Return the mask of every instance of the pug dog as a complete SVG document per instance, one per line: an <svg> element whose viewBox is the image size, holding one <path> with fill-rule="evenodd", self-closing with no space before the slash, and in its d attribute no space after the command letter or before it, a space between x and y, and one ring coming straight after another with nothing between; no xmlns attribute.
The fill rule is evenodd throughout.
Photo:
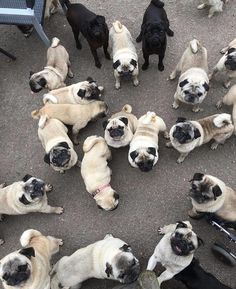
<svg viewBox="0 0 236 289"><path fill-rule="evenodd" d="M174 96L174 102L172 106L176 110L182 102L193 106L192 112L197 112L201 110L199 106L205 98L209 89L208 68L207 51L205 47L203 47L197 39L193 39L189 44L188 48L185 51L176 67L170 76L170 80L174 80L179 72L180 74L177 89Z"/></svg>
<svg viewBox="0 0 236 289"><path fill-rule="evenodd" d="M146 70L149 66L149 56L153 54L159 55L159 60L158 67L159 71L164 71L164 66L163 61L165 54L167 41L166 34L169 36L174 36L174 32L170 29L169 24L169 20L168 20L166 12L164 8L164 3L159 0L152 0L150 4L146 10L144 15L140 33L135 42L141 42L142 40L142 45L143 57L145 61L142 66L142 70Z"/></svg>
<svg viewBox="0 0 236 289"><path fill-rule="evenodd" d="M130 147L128 155L128 160L132 167L139 168L142 172L146 172L150 171L157 162L159 158L158 149L158 135L161 130L167 137L166 125L162 118L158 117L155 112L147 112L146 114L139 118L137 128L132 140L131 139Z"/></svg>
<svg viewBox="0 0 236 289"><path fill-rule="evenodd" d="M223 104L230 105L234 106L233 107L232 113L232 117L234 125L234 134L236 134L236 85L233 85L228 92L223 98L222 100L218 101L216 105L217 109L219 109L221 108Z"/></svg>
<svg viewBox="0 0 236 289"><path fill-rule="evenodd" d="M52 167L56 171L62 173L76 165L78 161L78 157L73 147L73 144L67 134L68 130L64 124L60 121L56 119L47 119L44 128L38 128L38 135L44 149L46 153L44 157L44 161Z"/></svg>
<svg viewBox="0 0 236 289"><path fill-rule="evenodd" d="M105 117L108 111L108 107L106 103L102 101L95 101L83 105L79 104L47 104L39 110L32 111L31 116L36 119L40 118L39 123L39 128L44 128L46 123L49 118L57 119L63 122L64 124L73 126L72 129L74 141L75 144L78 144L79 141L78 136L80 130L85 127L91 120L95 120L100 117Z"/></svg>
<svg viewBox="0 0 236 289"><path fill-rule="evenodd" d="M183 222L178 222L175 224L171 224L159 229L159 233L164 236L161 240L157 245L152 256L150 258L148 262L147 270L153 271L157 264L159 262L167 269L157 278L160 286L164 281L171 280L174 276L183 270L192 262L195 250L204 242L195 234L189 221L185 221Z"/></svg>
<svg viewBox="0 0 236 289"><path fill-rule="evenodd" d="M170 136L170 142L167 143L167 147L173 147L180 152L180 156L177 161L177 163L182 163L190 152L203 144L207 143L212 140L214 140L211 146L212 151L213 150L217 149L218 145L223 143L233 134L234 130L234 126L232 123L231 114L221 113L223 114L217 114L195 121L189 121L185 118L178 118L176 123L171 129L169 134Z"/></svg>
<svg viewBox="0 0 236 289"><path fill-rule="evenodd" d="M195 258L193 258L193 259L189 266L188 266L183 270L181 272L174 276L175 279L180 281L189 289L205 289L207 283L207 289L233 289L221 283L215 276L208 272L204 270L204 269L200 264L199 260Z"/></svg>
<svg viewBox="0 0 236 289"><path fill-rule="evenodd" d="M111 178L111 170L106 163L111 159L111 153L109 148L104 138L97 136L90 136L84 141L83 148L84 156L81 163L81 174L85 184L87 192L92 195L98 207L106 211L110 211L115 209L118 207L119 197L118 193L112 188L110 184Z"/></svg>
<svg viewBox="0 0 236 289"><path fill-rule="evenodd" d="M44 88L51 90L66 86L64 81L65 81L67 75L72 78L73 77L73 73L71 69L71 64L69 59L69 55L64 46L60 45L60 41L57 37L53 37L51 46L47 49L47 62L46 67L42 70L36 73L30 71L30 79L29 83L31 90L32 94L40 91Z"/></svg>
<svg viewBox="0 0 236 289"><path fill-rule="evenodd" d="M104 137L108 145L115 148L124 147L128 145L131 141L135 132L137 127L138 121L136 117L132 112L132 107L128 104L126 104L122 109L120 112L114 114L107 120L103 122L103 127L105 131L105 135Z"/></svg>
<svg viewBox="0 0 236 289"><path fill-rule="evenodd" d="M20 239L20 242L23 248L9 254L0 260L0 278L5 289L19 288L24 289L50 289L50 277L49 273L51 269L50 261L52 256L59 251L59 248L63 243L61 239L57 239L51 236L45 236L36 230L31 229L24 231Z"/></svg>
<svg viewBox="0 0 236 289"><path fill-rule="evenodd" d="M2 214L7 215L18 215L27 214L33 212L63 214L63 207L53 207L48 204L47 197L46 193L52 191L53 186L49 184L45 184L43 180L39 179L27 174L22 180L7 186L4 184L0 184L0 220Z"/></svg>
<svg viewBox="0 0 236 289"><path fill-rule="evenodd" d="M210 80L213 79L218 72L221 72L226 75L227 79L225 80L223 84L225 88L229 88L231 84L231 79L232 79L236 78L236 37L229 45L221 50L221 53L224 54L214 68L213 71L209 76Z"/></svg>
<svg viewBox="0 0 236 289"><path fill-rule="evenodd" d="M116 81L115 84L115 89L119 89L121 85L120 82L121 78L128 79L132 78L134 87L139 85L138 74L139 74L138 63L138 56L136 52L136 49L133 43L133 39L129 31L126 26L122 24L118 21L117 21L112 24L112 28L110 29L109 34L110 44L112 48L113 60L114 76Z"/></svg>
<svg viewBox="0 0 236 289"><path fill-rule="evenodd" d="M101 64L97 54L97 49L102 46L103 48L105 56L109 61L111 59L108 51L109 33L108 27L106 23L105 16L97 15L88 9L83 5L79 3L72 3L71 4L69 0L65 0L64 3L67 8L67 12L66 15L68 22L71 26L76 44L77 49L82 49L82 46L79 40L79 32L83 35L87 41L90 47L91 52L94 58L96 68L101 68Z"/></svg>
<svg viewBox="0 0 236 289"><path fill-rule="evenodd" d="M218 12L222 12L223 10L223 4L228 2L230 0L201 0L202 3L197 6L197 9L200 10L201 10L207 7L208 6L210 6L209 15L208 13L208 18L212 18L215 13Z"/></svg>
<svg viewBox="0 0 236 289"><path fill-rule="evenodd" d="M102 86L98 86L95 80L94 80L90 77L88 77L86 81L79 82L75 84L54 90L52 90L48 93L44 95L43 100L44 104L48 103L59 104L86 104L95 100L101 100L101 96L104 89Z"/></svg>
<svg viewBox="0 0 236 289"><path fill-rule="evenodd" d="M193 208L189 212L189 216L193 218L197 218L207 213L211 213L218 218L223 222L225 226L231 227L236 229L236 191L229 187L221 180L213 176L205 174L199 173L195 173L191 181L190 195Z"/></svg>
<svg viewBox="0 0 236 289"><path fill-rule="evenodd" d="M104 237L104 239L91 244L84 248L79 249L70 256L64 256L55 265L51 273L51 289L78 288L80 287L81 283L90 278L106 279L115 280L126 284L134 282L138 278L140 270L139 260L133 255L131 247L126 243L120 239L116 238L109 234Z"/></svg>

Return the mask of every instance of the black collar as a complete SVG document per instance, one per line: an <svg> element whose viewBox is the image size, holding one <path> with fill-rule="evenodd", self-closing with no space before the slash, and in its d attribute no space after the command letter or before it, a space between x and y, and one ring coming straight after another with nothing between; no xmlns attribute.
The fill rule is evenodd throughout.
<svg viewBox="0 0 236 289"><path fill-rule="evenodd" d="M24 194L23 194L21 198L19 198L19 201L25 205L28 205L32 203L30 202L26 199L26 198Z"/></svg>

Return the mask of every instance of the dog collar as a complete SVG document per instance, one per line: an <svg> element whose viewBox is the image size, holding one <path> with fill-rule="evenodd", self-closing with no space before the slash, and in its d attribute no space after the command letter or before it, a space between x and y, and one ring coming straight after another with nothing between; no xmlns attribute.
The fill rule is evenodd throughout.
<svg viewBox="0 0 236 289"><path fill-rule="evenodd" d="M111 184L107 184L102 186L101 186L96 189L92 194L93 198L98 194L104 190L105 189L112 186L109 185Z"/></svg>
<svg viewBox="0 0 236 289"><path fill-rule="evenodd" d="M52 71L58 76L60 76L58 77L62 80L60 81L64 81L64 78L60 72L58 72L58 70L51 66L47 66L43 68L51 71Z"/></svg>

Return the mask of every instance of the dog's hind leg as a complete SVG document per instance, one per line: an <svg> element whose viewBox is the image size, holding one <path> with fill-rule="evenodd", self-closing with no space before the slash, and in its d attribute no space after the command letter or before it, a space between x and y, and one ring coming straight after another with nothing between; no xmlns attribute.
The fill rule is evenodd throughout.
<svg viewBox="0 0 236 289"><path fill-rule="evenodd" d="M73 78L74 76L74 75L71 69L71 63L69 59L68 59L67 63L68 69L68 75L67 73L68 77Z"/></svg>
<svg viewBox="0 0 236 289"><path fill-rule="evenodd" d="M178 159L177 160L178 165L179 164L183 162L189 153L181 153Z"/></svg>
<svg viewBox="0 0 236 289"><path fill-rule="evenodd" d="M212 143L211 148L213 150L217 149L218 145L221 144L223 145L228 138L232 136L233 132L234 131L230 132L229 132L225 134L221 134L215 137L214 138L215 141Z"/></svg>
<svg viewBox="0 0 236 289"><path fill-rule="evenodd" d="M90 49L93 56L94 57L95 65L97 68L101 68L102 65L101 64L98 57L97 50L90 46Z"/></svg>
<svg viewBox="0 0 236 289"><path fill-rule="evenodd" d="M72 29L74 36L74 37L76 44L77 49L80 49L78 50L82 49L82 46L79 40L79 35L80 31L78 29L72 28Z"/></svg>
<svg viewBox="0 0 236 289"><path fill-rule="evenodd" d="M145 51L143 51L143 57L145 62L144 63L142 66L142 70L147 70L147 69L149 66L149 54Z"/></svg>
<svg viewBox="0 0 236 289"><path fill-rule="evenodd" d="M109 55L108 49L109 43L109 39L108 36L103 46L103 48L106 59L111 60L110 53Z"/></svg>

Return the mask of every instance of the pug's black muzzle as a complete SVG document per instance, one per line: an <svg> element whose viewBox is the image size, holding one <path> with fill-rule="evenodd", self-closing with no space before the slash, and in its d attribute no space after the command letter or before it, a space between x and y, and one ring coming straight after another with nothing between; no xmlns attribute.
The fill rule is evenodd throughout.
<svg viewBox="0 0 236 289"><path fill-rule="evenodd" d="M133 77L132 76L133 71L123 71L119 72L120 76L125 80L129 80Z"/></svg>
<svg viewBox="0 0 236 289"><path fill-rule="evenodd" d="M124 133L123 129L115 128L117 129L113 129L109 132L111 137L114 138L122 137L124 134Z"/></svg>
<svg viewBox="0 0 236 289"><path fill-rule="evenodd" d="M68 151L64 150L57 152L53 152L52 161L53 165L54 165L58 167L62 167L68 164L70 160L70 153Z"/></svg>
<svg viewBox="0 0 236 289"><path fill-rule="evenodd" d="M199 96L198 96L194 94L189 94L185 96L185 101L193 104L195 103L199 103Z"/></svg>
<svg viewBox="0 0 236 289"><path fill-rule="evenodd" d="M139 169L143 172L147 172L151 171L153 167L153 163L150 163L147 162L143 163L138 163L138 165Z"/></svg>
<svg viewBox="0 0 236 289"><path fill-rule="evenodd" d="M188 242L187 241L177 237L173 237L172 239L171 237L171 245L172 249L176 255L182 256L186 256L188 255L190 251Z"/></svg>
<svg viewBox="0 0 236 289"><path fill-rule="evenodd" d="M36 83L32 80L30 80L29 83L30 87L32 92L37 93L39 92L44 88L42 87L37 83Z"/></svg>
<svg viewBox="0 0 236 289"><path fill-rule="evenodd" d="M230 70L235 71L236 69L236 63L233 58L232 56L228 56L226 61L225 62L225 67Z"/></svg>
<svg viewBox="0 0 236 289"><path fill-rule="evenodd" d="M130 269L130 271L125 277L123 280L124 285L125 284L129 284L132 283L137 280L138 276L139 278L140 271L140 267L139 262L136 262L134 266Z"/></svg>
<svg viewBox="0 0 236 289"><path fill-rule="evenodd" d="M23 282L27 281L30 275L30 273L28 269L26 272L19 272L13 273L13 274L8 276L5 278L3 279L5 280L7 285L12 286L16 286L22 283Z"/></svg>
<svg viewBox="0 0 236 289"><path fill-rule="evenodd" d="M33 198L42 197L44 194L44 184L38 183L36 184L35 184L33 189L33 193L31 193L31 197Z"/></svg>
<svg viewBox="0 0 236 289"><path fill-rule="evenodd" d="M176 140L177 139L180 144L184 144L188 141L186 140L190 140L192 138L184 133L177 132L175 133L174 131L173 136Z"/></svg>

